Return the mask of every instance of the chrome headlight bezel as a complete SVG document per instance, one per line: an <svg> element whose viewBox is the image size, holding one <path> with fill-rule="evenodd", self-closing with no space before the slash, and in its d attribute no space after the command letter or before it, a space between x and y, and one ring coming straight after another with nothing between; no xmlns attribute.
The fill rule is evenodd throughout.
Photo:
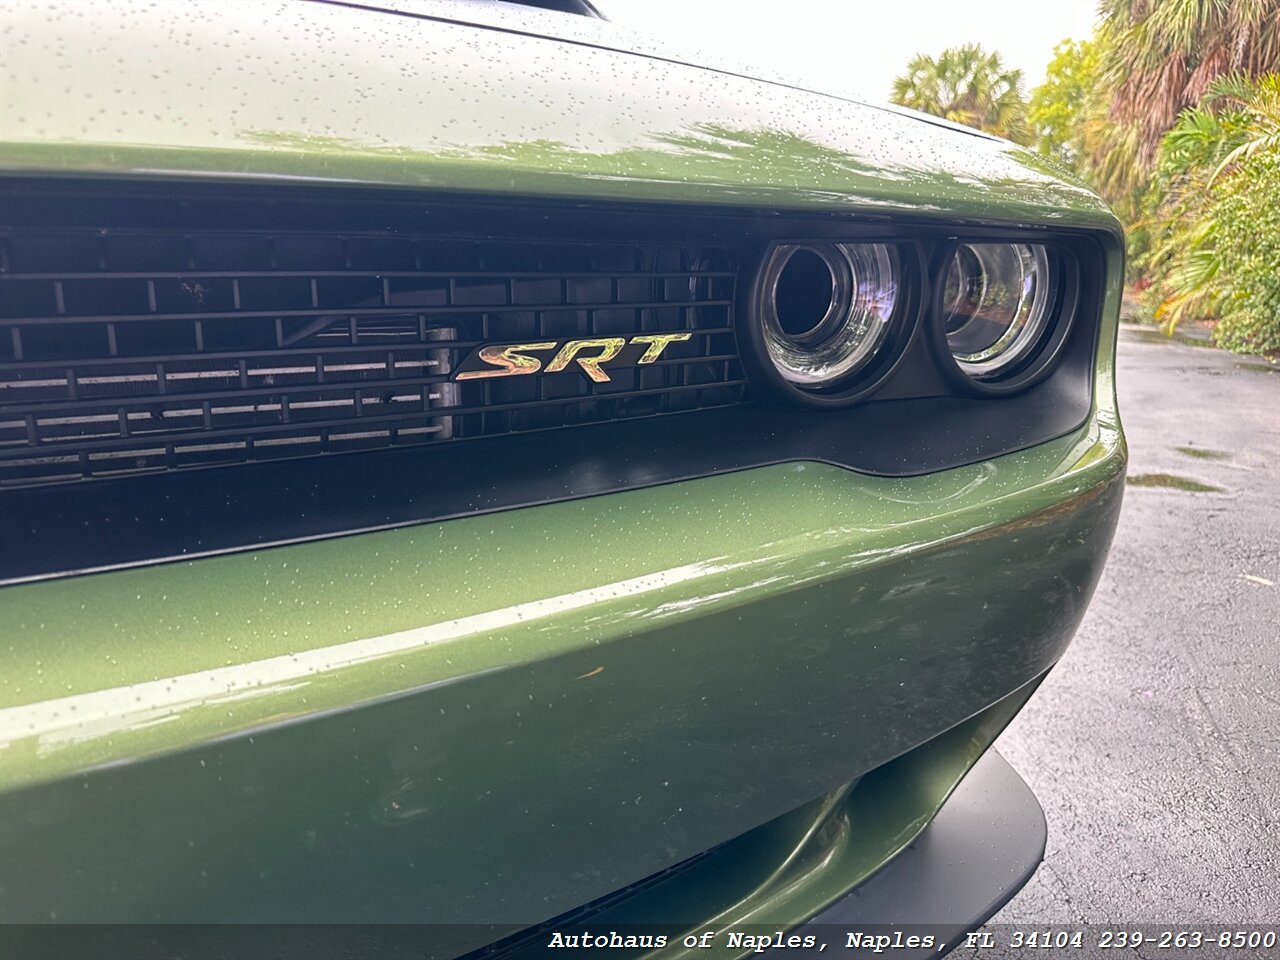
<svg viewBox="0 0 1280 960"><path fill-rule="evenodd" d="M1020 391L1044 379L1052 371L1072 328L1080 290L1080 269L1077 255L1060 243L1020 238L959 237L939 246L934 255L930 273L932 290L926 335L940 367L954 385L973 395L1000 396ZM954 284L948 282L957 264L964 262L966 252L972 264L984 264L979 248L1003 248L1007 263L1018 262L1039 274L1032 289L1012 296L1011 320L1006 330L984 347L963 352L953 340L955 330L948 332L948 323L955 317Z"/></svg>
<svg viewBox="0 0 1280 960"><path fill-rule="evenodd" d="M880 387L899 365L918 327L921 297L926 281L925 263L916 245L898 240L852 239L844 240L790 240L773 242L764 249L744 300L748 314L738 326L746 341L743 355L756 381L767 385L775 395L803 405L829 408L852 405ZM787 265L799 253L811 255L824 262L831 276L830 302L807 330L785 331L777 310L777 291ZM789 360L808 349L824 360L808 372ZM865 336L851 336L861 329Z"/></svg>

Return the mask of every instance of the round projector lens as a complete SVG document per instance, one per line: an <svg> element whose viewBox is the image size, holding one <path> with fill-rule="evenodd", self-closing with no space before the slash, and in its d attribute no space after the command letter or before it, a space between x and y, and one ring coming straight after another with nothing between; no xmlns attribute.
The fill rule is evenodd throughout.
<svg viewBox="0 0 1280 960"><path fill-rule="evenodd" d="M800 389L818 392L848 380L871 363L886 342L897 299L897 267L895 250L885 244L788 244L775 247L763 271L761 315L764 346L769 360L783 378Z"/></svg>
<svg viewBox="0 0 1280 960"><path fill-rule="evenodd" d="M1054 291L1054 279L1047 250L1043 245L1010 243L960 244L949 267L943 290L943 320L947 343L958 366L973 378L988 378L1009 370L1037 350L1049 325Z"/></svg>

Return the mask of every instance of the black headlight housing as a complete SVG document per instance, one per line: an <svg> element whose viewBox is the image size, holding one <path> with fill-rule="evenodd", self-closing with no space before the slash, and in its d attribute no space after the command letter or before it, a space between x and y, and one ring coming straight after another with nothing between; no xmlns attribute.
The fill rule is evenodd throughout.
<svg viewBox="0 0 1280 960"><path fill-rule="evenodd" d="M868 240L833 242L822 240L790 240L769 244L760 255L759 266L743 296L745 323L739 324L745 362L754 377L778 398L811 407L844 407L875 393L899 366L916 333L928 280L921 251L917 244Z"/></svg>
<svg viewBox="0 0 1280 960"><path fill-rule="evenodd" d="M993 398L1019 394L1051 376L1063 362L1086 297L1096 298L1097 290L1086 291L1083 263L1098 264L1098 252L1085 237L1046 237L1042 231L976 229L963 233L905 229L892 232L858 231L771 242L757 249L739 297L738 329L746 367L761 396L783 405L832 409L881 400L946 395ZM1077 358L1087 365L1091 345Z"/></svg>
<svg viewBox="0 0 1280 960"><path fill-rule="evenodd" d="M940 245L934 255L931 272L932 296L926 324L927 338L942 372L963 392L981 396L999 396L1017 393L1050 375L1072 328L1081 289L1079 259L1070 249L1055 243L956 239Z"/></svg>

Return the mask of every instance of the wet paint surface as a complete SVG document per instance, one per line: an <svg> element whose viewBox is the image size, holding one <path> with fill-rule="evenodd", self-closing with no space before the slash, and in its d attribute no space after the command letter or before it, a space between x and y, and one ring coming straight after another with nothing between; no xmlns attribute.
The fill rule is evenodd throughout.
<svg viewBox="0 0 1280 960"><path fill-rule="evenodd" d="M345 185L364 184L532 195L908 214L1093 227L1116 233L1116 222L1101 200L1042 158L1012 144L951 130L884 109L645 56L452 23L323 4L147 4L83 3L8 6L3 26L0 167L13 171L254 179L270 176Z"/></svg>
<svg viewBox="0 0 1280 960"><path fill-rule="evenodd" d="M0 722L6 784L53 777L70 770L130 758L356 702L362 683L370 700L627 637L635 631L844 575L1056 503L1090 486L1095 458L1112 471L1116 442L1094 430L982 465L904 480L866 477L823 464L789 464L612 495L606 513L597 498L295 546L6 588ZM580 638L556 626L579 619L586 611L595 625ZM605 672L595 664L578 679L589 680Z"/></svg>
<svg viewBox="0 0 1280 960"><path fill-rule="evenodd" d="M869 479L826 465L792 464L611 496L606 510L594 499L183 564L6 588L2 639L5 818L0 827L6 918L184 920L539 921L752 828L955 724L1045 669L1060 655L1086 605L1119 507L1120 436L1095 424L1081 434L986 464L910 480Z"/></svg>
<svg viewBox="0 0 1280 960"><path fill-rule="evenodd" d="M601 895L779 816L984 709L1057 660L1090 598L1119 508L1125 448L1115 411L1111 356L1122 271L1112 243L1094 418L1077 434L999 460L908 481L865 477L825 465L792 464L582 501L239 555L4 589L0 639L0 900L6 919L534 922ZM313 182L1045 223L1115 231L1104 205L1023 150L868 107L617 51L327 6L69 4L8 9L3 23L3 165L10 171Z"/></svg>

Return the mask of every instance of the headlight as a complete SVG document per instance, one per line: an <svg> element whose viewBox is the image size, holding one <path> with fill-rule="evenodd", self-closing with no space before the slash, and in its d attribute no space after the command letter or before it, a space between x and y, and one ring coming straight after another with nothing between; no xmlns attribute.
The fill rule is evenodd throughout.
<svg viewBox="0 0 1280 960"><path fill-rule="evenodd" d="M1059 285L1055 259L1044 245L1019 243L961 243L955 248L941 285L941 321L948 350L961 371L975 380L995 380L1019 370L1041 350L1051 329Z"/></svg>
<svg viewBox="0 0 1280 960"><path fill-rule="evenodd" d="M895 360L909 330L901 318L900 255L896 247L880 243L787 243L773 246L763 261L756 287L754 330L760 360L771 380L782 383L786 392L822 403L848 403L879 383Z"/></svg>

